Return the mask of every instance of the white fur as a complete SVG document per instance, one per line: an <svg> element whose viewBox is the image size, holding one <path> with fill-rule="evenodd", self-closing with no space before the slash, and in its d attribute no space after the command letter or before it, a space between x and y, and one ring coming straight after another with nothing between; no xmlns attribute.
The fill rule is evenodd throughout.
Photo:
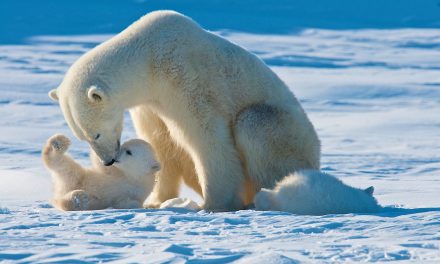
<svg viewBox="0 0 440 264"><path fill-rule="evenodd" d="M253 196L261 187L272 188L278 180L292 171L306 168L319 169L320 145L315 131L297 100L287 87L259 58L242 48L201 28L189 18L171 11L157 11L146 15L119 34L88 52L72 65L60 86L50 93L51 98L57 100L70 127L78 138L88 141L104 163L110 163L118 154L124 109L129 109L138 135L152 145L162 166L156 186L148 202L147 207L157 207L166 200L177 197L180 184L182 180L205 198L203 208L210 210L236 210L252 202Z"/></svg>
<svg viewBox="0 0 440 264"><path fill-rule="evenodd" d="M43 162L52 175L54 184L54 191L53 204L58 208L64 210L92 210L110 208L140 208L147 197L153 188L155 180L154 175L160 168L159 164L155 159L154 154L149 144L140 139L133 139L128 141L122 145L120 154L114 166L104 167L99 161L96 155L92 150L91 157L93 166L90 168L84 168L73 160L70 156L65 153L70 145L70 140L66 137L62 135L55 135L48 139L42 153Z"/></svg>
<svg viewBox="0 0 440 264"><path fill-rule="evenodd" d="M371 213L378 212L380 208L376 200L372 195L373 189L372 187L363 190L348 186L338 179L328 174L318 171L310 170L306 170L290 174L277 184L273 190L263 189L255 196L254 202L256 210L271 210L284 211L304 215L317 215L332 214L355 213Z"/></svg>

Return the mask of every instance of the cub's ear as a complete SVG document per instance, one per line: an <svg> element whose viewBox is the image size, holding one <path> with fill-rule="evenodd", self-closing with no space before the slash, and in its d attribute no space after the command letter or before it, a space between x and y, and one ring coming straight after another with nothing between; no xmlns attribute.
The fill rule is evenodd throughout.
<svg viewBox="0 0 440 264"><path fill-rule="evenodd" d="M57 91L56 89L52 89L48 94L49 97L54 101L59 101L58 94L57 96Z"/></svg>
<svg viewBox="0 0 440 264"><path fill-rule="evenodd" d="M103 100L105 96L104 91L98 87L96 86L91 86L88 90L87 94L90 101L93 102L99 102Z"/></svg>
<svg viewBox="0 0 440 264"><path fill-rule="evenodd" d="M372 196L374 192L374 187L372 186L369 187L364 190L367 194L368 194Z"/></svg>

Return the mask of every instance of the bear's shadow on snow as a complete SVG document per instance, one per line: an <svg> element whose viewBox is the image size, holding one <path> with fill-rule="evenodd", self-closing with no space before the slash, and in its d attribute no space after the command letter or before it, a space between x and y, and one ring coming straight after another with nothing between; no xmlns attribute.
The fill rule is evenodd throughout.
<svg viewBox="0 0 440 264"><path fill-rule="evenodd" d="M82 213L96 214L100 215L103 213L148 213L162 213L167 215L172 214L187 214L208 213L204 210L198 210L200 211L184 208L173 208L151 209L144 208L122 209L118 209L108 208L101 210L83 211ZM440 207L412 208L404 208L392 206L385 206L377 213L357 213L353 215L372 215L380 217L397 217L407 215L431 212L440 212ZM259 211L252 208L248 208L240 211L244 211L253 212L260 216L290 215L295 216L301 216L301 215L289 213L290 212L274 211ZM42 203L37 207L41 208L54 209L54 207L50 204L40 201ZM326 215L321 216L328 216L345 215L343 214L330 214ZM8 211L2 213L9 213L9 211L5 208L0 208ZM237 212L229 212L233 214ZM0 209L0 215L2 212Z"/></svg>
<svg viewBox="0 0 440 264"><path fill-rule="evenodd" d="M440 212L440 208L433 207L421 208L399 208L391 206L386 206L388 207L383 207L381 211L379 213L375 214L374 215L382 217L397 217L405 215L409 215L414 214L432 212Z"/></svg>

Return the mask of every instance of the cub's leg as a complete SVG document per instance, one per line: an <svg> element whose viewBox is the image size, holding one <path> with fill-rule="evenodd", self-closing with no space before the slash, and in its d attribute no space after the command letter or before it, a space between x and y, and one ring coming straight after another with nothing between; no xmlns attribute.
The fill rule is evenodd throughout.
<svg viewBox="0 0 440 264"><path fill-rule="evenodd" d="M168 129L162 120L154 113L146 107L137 107L129 111L131 116L137 133L140 138L145 140L150 143L154 150L157 158L161 165L161 170L156 175L156 183L152 192L144 205L147 208L158 208L164 201L178 197L182 174L181 157L183 150L177 146L175 142L171 138Z"/></svg>
<svg viewBox="0 0 440 264"><path fill-rule="evenodd" d="M71 143L69 139L63 135L57 134L48 139L48 140L42 151L42 158L45 165L51 172L53 176L55 187L55 191L56 195L62 195L77 188L85 172L82 166L73 160L66 152Z"/></svg>
<svg viewBox="0 0 440 264"><path fill-rule="evenodd" d="M89 210L89 205L90 201L89 196L84 190L75 190L66 194L62 197L53 201L54 205L60 209L67 211L74 211Z"/></svg>
<svg viewBox="0 0 440 264"><path fill-rule="evenodd" d="M290 173L299 169L319 169L320 159L320 144L316 132L303 111L299 106L290 106L282 108L266 104L257 104L244 109L237 117L234 126L234 133L237 146L239 150L250 181L251 187L247 192L251 192L250 198L263 187L272 189L278 181Z"/></svg>

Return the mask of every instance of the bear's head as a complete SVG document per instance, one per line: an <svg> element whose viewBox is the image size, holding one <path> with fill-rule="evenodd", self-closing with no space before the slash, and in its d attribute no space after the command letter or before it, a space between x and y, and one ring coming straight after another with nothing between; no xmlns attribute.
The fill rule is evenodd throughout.
<svg viewBox="0 0 440 264"><path fill-rule="evenodd" d="M113 165L123 171L127 176L138 179L147 175L152 175L156 172L160 170L160 165L155 157L154 152L150 144L142 140L138 139L131 139L123 144L120 149L120 153Z"/></svg>
<svg viewBox="0 0 440 264"><path fill-rule="evenodd" d="M122 130L124 106L115 94L109 87L105 77L97 68L90 65L84 66L80 59L69 70L60 86L56 89L49 92L49 97L58 102L65 118L69 126L77 138L81 140L86 140L100 158L104 165L108 166L113 164L119 152L120 146L120 138Z"/></svg>

